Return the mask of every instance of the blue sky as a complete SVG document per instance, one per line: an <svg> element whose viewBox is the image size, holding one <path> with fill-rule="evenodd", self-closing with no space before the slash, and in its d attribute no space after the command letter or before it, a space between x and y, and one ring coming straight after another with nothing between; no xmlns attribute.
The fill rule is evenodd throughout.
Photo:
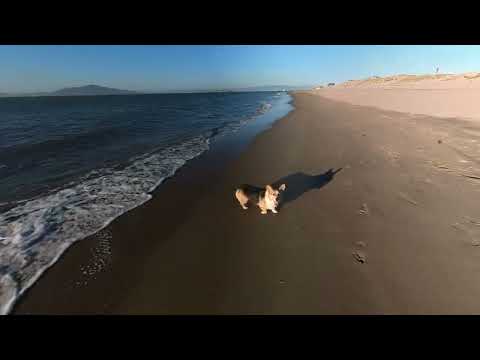
<svg viewBox="0 0 480 360"><path fill-rule="evenodd" d="M381 76L401 73L420 74L433 72L436 66L440 66L440 72L459 72L480 71L480 46L247 46L196 46L0 46L0 92L49 91L64 87L94 84L124 89L158 91L230 88L269 85L288 85L297 86L321 84L327 82L337 82L376 75Z"/></svg>

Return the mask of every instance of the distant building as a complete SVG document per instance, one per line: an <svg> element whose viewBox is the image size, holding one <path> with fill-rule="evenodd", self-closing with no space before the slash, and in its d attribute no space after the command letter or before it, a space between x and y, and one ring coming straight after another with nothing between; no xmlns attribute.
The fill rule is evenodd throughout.
<svg viewBox="0 0 480 360"><path fill-rule="evenodd" d="M331 86L335 86L335 83L328 83L328 86L331 87Z"/></svg>

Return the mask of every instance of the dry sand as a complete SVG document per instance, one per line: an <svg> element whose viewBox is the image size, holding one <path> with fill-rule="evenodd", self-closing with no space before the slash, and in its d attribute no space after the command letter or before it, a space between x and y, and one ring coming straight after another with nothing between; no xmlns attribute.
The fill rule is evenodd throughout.
<svg viewBox="0 0 480 360"><path fill-rule="evenodd" d="M313 91L313 93L335 100L344 101L356 105L371 106L386 110L390 110L408 113L428 115L442 117L452 117L468 119L475 121L480 121L480 73L467 73L456 75L447 74L429 75L398 75L384 78L376 77L360 80L348 81L338 85Z"/></svg>
<svg viewBox="0 0 480 360"><path fill-rule="evenodd" d="M354 105L327 99L311 92L294 94L296 110L257 137L240 157L221 167L208 155L189 164L176 176L162 185L151 201L114 221L104 232L111 238L111 257L105 270L81 286L81 266L85 265L99 238L93 237L78 243L32 287L15 309L15 313L222 314L441 314L480 313L480 163L480 126L469 121L418 116ZM274 182L287 184L286 201L278 214L260 215L258 209L242 210L233 195L234 187L242 182L259 185Z"/></svg>

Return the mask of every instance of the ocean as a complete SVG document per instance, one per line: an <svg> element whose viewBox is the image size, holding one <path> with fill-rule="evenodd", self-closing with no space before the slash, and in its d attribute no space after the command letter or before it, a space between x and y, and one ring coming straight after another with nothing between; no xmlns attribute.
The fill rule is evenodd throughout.
<svg viewBox="0 0 480 360"><path fill-rule="evenodd" d="M160 94L103 96L0 98L0 314L8 313L16 300L49 267L54 264L66 249L73 243L99 231L117 217L149 200L152 191L188 161L208 150L211 140L236 131L267 113L286 105L291 99L285 92L245 92L241 93Z"/></svg>

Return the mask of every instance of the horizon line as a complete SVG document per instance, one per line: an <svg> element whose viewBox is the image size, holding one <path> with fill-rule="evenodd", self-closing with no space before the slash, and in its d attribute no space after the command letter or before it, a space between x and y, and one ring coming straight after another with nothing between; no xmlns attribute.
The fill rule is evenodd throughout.
<svg viewBox="0 0 480 360"><path fill-rule="evenodd" d="M85 85L65 87L55 90L24 91L10 92L2 90L0 94L7 95L15 95L19 96L24 95L28 95L35 96L35 94L39 94L39 96L51 94L64 89L80 88L90 86L95 86L122 91L129 91L140 94L157 94L190 93L201 93L216 92L239 91L250 89L273 88L311 88L317 85L311 85L313 84L305 85L288 85L284 84L276 85L266 85L250 86L230 88L193 89L178 89L156 90L147 89L139 90L134 90L122 88L118 88L90 83Z"/></svg>

